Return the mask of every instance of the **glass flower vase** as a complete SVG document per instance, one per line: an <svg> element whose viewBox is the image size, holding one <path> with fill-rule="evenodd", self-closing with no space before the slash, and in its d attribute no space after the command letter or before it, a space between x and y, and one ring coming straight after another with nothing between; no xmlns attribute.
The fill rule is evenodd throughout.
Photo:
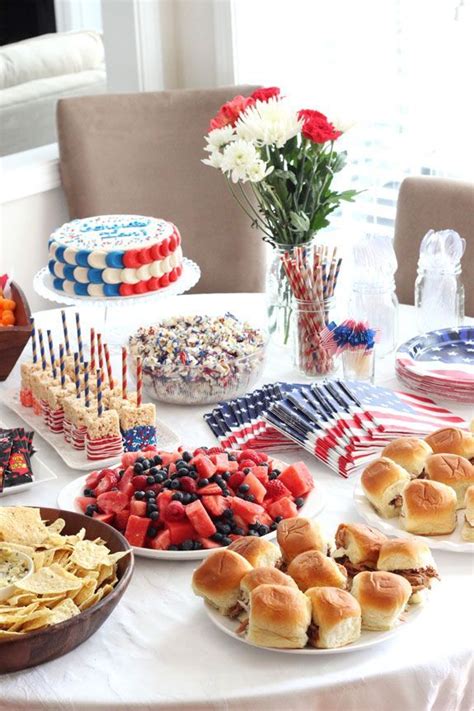
<svg viewBox="0 0 474 711"><path fill-rule="evenodd" d="M274 247L271 260L268 266L266 281L266 290L268 325L268 332L274 343L283 346L287 346L291 344L294 311L294 302L293 295L282 261L282 257L287 251L292 252L291 247Z"/></svg>

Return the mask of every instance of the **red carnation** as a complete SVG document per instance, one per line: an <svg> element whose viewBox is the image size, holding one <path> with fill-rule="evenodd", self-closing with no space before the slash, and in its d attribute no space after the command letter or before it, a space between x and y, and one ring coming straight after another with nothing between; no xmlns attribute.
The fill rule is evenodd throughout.
<svg viewBox="0 0 474 711"><path fill-rule="evenodd" d="M277 87L269 87L265 88L261 88L256 90L251 94L251 98L257 101L267 102L271 98L276 97L280 95L280 89Z"/></svg>
<svg viewBox="0 0 474 711"><path fill-rule="evenodd" d="M336 130L334 126L330 123L325 115L320 112L313 110L305 109L298 112L298 117L304 121L302 131L303 136L316 143L323 143L336 140L343 132Z"/></svg>
<svg viewBox="0 0 474 711"><path fill-rule="evenodd" d="M209 131L229 125L235 126L240 114L248 107L255 103L255 99L251 97L244 97L239 95L233 98L233 99L222 106L217 114L210 122Z"/></svg>

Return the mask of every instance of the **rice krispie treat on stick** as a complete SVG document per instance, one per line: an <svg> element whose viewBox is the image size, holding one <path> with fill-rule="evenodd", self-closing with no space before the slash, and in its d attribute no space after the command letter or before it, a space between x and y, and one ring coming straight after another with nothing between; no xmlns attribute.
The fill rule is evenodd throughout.
<svg viewBox="0 0 474 711"><path fill-rule="evenodd" d="M60 353L60 380L59 384L55 383L51 385L47 388L46 397L48 408L49 417L48 424L50 430L54 433L63 433L64 409L63 405L65 400L69 397L74 394L75 388L74 384L70 382L65 373L65 355L62 343L59 347Z"/></svg>
<svg viewBox="0 0 474 711"><path fill-rule="evenodd" d="M102 382L100 369L96 371L97 382L97 410L91 410L86 418L86 446L87 458L91 460L96 460L118 456L123 452L122 439L120 431L120 426L118 414L115 410L104 411L102 396Z"/></svg>
<svg viewBox="0 0 474 711"><path fill-rule="evenodd" d="M137 451L141 449L145 449L148 445L156 445L156 412L154 404L142 404L143 383L142 374L142 361L139 356L137 359L137 389L136 406L132 403L122 405L119 410L120 425L122 433L124 447L125 451Z"/></svg>
<svg viewBox="0 0 474 711"><path fill-rule="evenodd" d="M36 341L36 331L33 317L31 320L32 326L32 360L22 363L20 368L21 374L20 399L21 404L25 407L32 407L33 403L31 384L31 375L41 369L41 362L38 357Z"/></svg>

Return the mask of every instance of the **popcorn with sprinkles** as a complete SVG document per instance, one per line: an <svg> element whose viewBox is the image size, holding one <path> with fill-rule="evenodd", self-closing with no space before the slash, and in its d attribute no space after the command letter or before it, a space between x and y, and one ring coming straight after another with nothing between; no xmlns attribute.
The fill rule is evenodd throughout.
<svg viewBox="0 0 474 711"><path fill-rule="evenodd" d="M263 365L265 342L264 333L227 312L224 316L214 317L202 315L172 317L152 326L140 328L130 339L130 347L132 358L142 357L143 361L143 371L146 381L152 385L158 400L180 403L205 403L236 396L253 384L260 374Z"/></svg>

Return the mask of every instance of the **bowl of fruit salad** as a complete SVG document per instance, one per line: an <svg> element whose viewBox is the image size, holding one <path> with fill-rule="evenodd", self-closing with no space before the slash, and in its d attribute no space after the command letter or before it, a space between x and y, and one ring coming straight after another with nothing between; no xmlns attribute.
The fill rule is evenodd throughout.
<svg viewBox="0 0 474 711"><path fill-rule="evenodd" d="M61 507L79 511L111 525L121 532L139 556L168 559L199 559L243 536L274 537L278 521L299 515L315 516L323 509L324 501L320 485L315 483L313 476L303 461L287 464L263 452L200 447L189 451L184 448L171 452L149 449L143 452L125 453L119 467L96 471L70 482L58 496Z"/></svg>

